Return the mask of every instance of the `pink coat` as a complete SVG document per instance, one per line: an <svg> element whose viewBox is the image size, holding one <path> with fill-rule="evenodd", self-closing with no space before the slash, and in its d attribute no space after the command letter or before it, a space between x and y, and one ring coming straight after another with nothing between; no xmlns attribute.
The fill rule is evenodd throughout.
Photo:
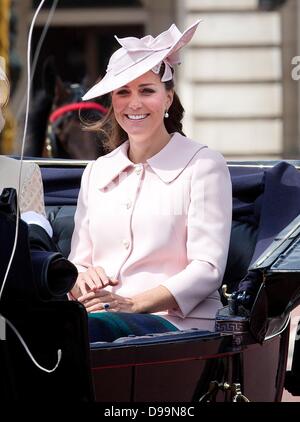
<svg viewBox="0 0 300 422"><path fill-rule="evenodd" d="M165 286L175 298L179 308L158 313L180 328L189 328L193 327L206 328L205 319L212 320L221 304L218 291L221 284L226 264L230 235L232 212L232 194L230 177L225 160L220 154L175 132L169 143L157 154L149 159L143 164L132 164L127 155L128 141L112 152L89 164L84 172L75 217L75 228L72 240L70 259L77 267L79 272L84 271L90 266L102 266L108 275L118 279L121 283L112 289L118 294L128 297L160 285Z"/></svg>

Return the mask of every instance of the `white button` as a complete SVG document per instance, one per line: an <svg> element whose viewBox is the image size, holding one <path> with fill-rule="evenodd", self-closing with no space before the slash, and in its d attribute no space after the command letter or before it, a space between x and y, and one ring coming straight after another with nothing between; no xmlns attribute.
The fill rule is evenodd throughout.
<svg viewBox="0 0 300 422"><path fill-rule="evenodd" d="M139 164L135 166L135 173L138 175L141 173L143 166L140 164Z"/></svg>
<svg viewBox="0 0 300 422"><path fill-rule="evenodd" d="M130 242L127 240L123 240L123 244L126 249L128 249L130 245Z"/></svg>

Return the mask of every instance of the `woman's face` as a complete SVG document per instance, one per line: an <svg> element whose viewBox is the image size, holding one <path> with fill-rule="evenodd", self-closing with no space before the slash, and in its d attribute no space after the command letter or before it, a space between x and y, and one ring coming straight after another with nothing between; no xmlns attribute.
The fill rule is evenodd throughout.
<svg viewBox="0 0 300 422"><path fill-rule="evenodd" d="M165 84L161 82L160 77L151 70L140 77L124 86L112 92L112 104L117 122L121 126L131 139L143 140L166 131L164 124L164 117L165 111L169 109L173 99L173 91L166 91Z"/></svg>

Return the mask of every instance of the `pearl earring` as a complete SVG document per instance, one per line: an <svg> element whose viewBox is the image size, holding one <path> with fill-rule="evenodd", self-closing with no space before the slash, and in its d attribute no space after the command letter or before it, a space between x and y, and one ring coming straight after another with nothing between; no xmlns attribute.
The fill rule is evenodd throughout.
<svg viewBox="0 0 300 422"><path fill-rule="evenodd" d="M165 118L168 118L169 116L169 114L167 110L164 115Z"/></svg>

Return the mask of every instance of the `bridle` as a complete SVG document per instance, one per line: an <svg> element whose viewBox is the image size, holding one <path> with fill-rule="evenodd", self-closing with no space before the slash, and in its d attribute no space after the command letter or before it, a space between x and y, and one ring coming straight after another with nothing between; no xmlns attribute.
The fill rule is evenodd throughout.
<svg viewBox="0 0 300 422"><path fill-rule="evenodd" d="M74 112L80 113L81 110L96 110L102 114L106 114L107 110L104 106L95 102L84 102L80 100L83 94L83 91L80 85L76 84L71 85L73 96L73 102L61 106L53 110L50 115L48 121L47 130L47 134L45 142L45 146L46 152L48 158L52 158L58 155L58 152L61 148L58 141L56 131L58 127L59 127L63 120L71 118Z"/></svg>

